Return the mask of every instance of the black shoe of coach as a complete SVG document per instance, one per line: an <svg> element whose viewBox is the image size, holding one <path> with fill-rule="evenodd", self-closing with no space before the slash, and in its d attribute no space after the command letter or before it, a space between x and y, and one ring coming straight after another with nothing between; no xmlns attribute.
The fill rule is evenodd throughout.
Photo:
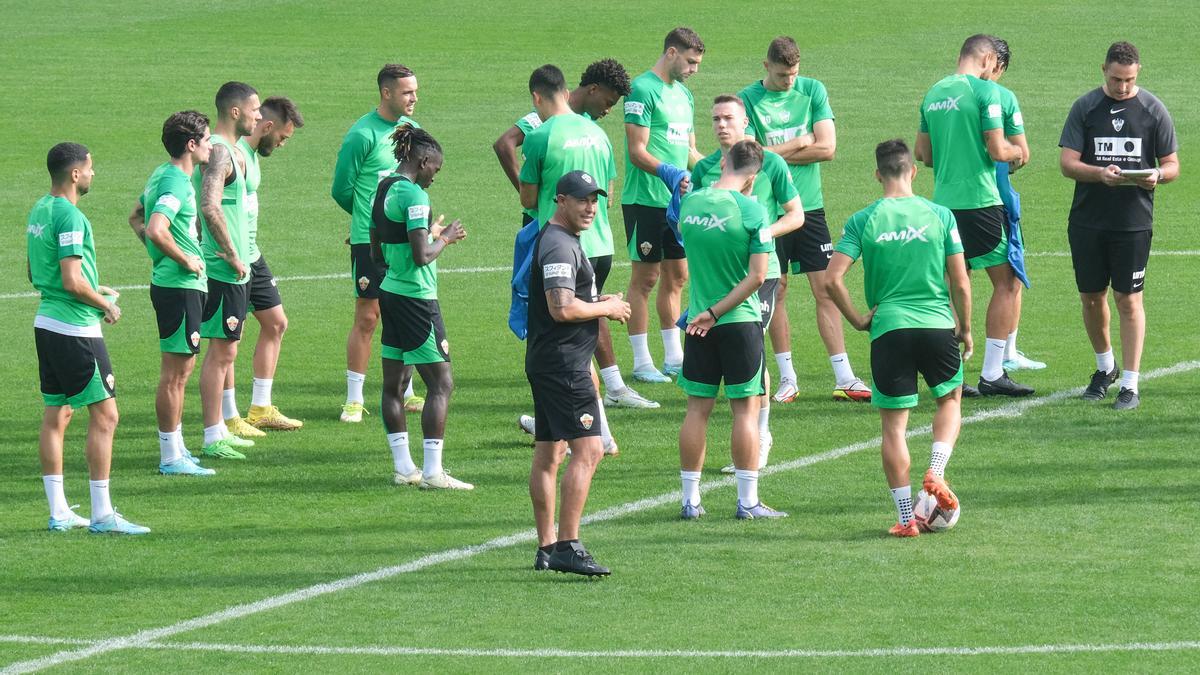
<svg viewBox="0 0 1200 675"><path fill-rule="evenodd" d="M998 395L1016 397L1021 397L1030 395L1034 393L1034 389L1030 387L1020 384L1014 381L1008 376L1007 372L1003 372L1001 376L994 380L987 380L981 377L978 384L978 390L982 396L996 396Z"/></svg>
<svg viewBox="0 0 1200 675"><path fill-rule="evenodd" d="M587 576L608 576L611 570L598 564L582 545L577 541L572 541L565 550L560 550L557 544L554 551L550 554L548 562L548 569L559 572L572 573Z"/></svg>

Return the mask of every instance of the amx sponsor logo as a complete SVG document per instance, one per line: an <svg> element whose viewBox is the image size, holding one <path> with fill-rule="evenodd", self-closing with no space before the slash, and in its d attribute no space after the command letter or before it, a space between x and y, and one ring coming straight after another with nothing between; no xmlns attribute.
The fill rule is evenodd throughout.
<svg viewBox="0 0 1200 675"><path fill-rule="evenodd" d="M955 111L960 110L958 103L962 96L962 95L955 97L948 97L944 100L931 103L927 106L926 112L949 111Z"/></svg>
<svg viewBox="0 0 1200 675"><path fill-rule="evenodd" d="M27 227L27 234L31 235L36 238L41 239L44 231L47 225L43 224L30 223Z"/></svg>
<svg viewBox="0 0 1200 675"><path fill-rule="evenodd" d="M584 148L597 147L601 145L600 140L594 137L588 136L583 137L573 138L564 142L562 146L563 149L580 149Z"/></svg>
<svg viewBox="0 0 1200 675"><path fill-rule="evenodd" d="M684 225L695 225L702 226L705 231L713 229L719 229L725 233L725 223L729 221L732 215L720 218L713 214L703 216L693 215L689 215L684 218Z"/></svg>
<svg viewBox="0 0 1200 675"><path fill-rule="evenodd" d="M875 240L877 243L882 242L899 241L906 244L914 240L925 242L929 240L923 235L929 226L925 226L919 229L919 230L908 225L904 231L880 233Z"/></svg>

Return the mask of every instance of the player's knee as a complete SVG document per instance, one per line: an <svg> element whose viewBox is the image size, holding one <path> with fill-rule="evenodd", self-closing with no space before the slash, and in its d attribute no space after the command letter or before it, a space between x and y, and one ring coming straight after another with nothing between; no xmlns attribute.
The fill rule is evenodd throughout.
<svg viewBox="0 0 1200 675"><path fill-rule="evenodd" d="M659 278L659 271L644 271L631 277L630 284L630 293L639 295L644 297L648 296L658 282Z"/></svg>
<svg viewBox="0 0 1200 675"><path fill-rule="evenodd" d="M1123 315L1129 315L1142 311L1142 295L1139 293L1133 294L1115 293L1115 303L1119 312Z"/></svg>
<svg viewBox="0 0 1200 675"><path fill-rule="evenodd" d="M277 339L281 339L286 331L289 323L287 315L281 311L266 325L262 328L269 337Z"/></svg>
<svg viewBox="0 0 1200 675"><path fill-rule="evenodd" d="M108 399L93 407L88 411L92 417L92 423L99 431L106 432L113 432L119 423L119 414L118 409L115 403L110 403L113 399Z"/></svg>

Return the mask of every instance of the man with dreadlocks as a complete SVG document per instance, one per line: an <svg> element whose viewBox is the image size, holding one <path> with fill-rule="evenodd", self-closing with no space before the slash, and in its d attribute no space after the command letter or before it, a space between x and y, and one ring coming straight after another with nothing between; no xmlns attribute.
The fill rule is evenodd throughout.
<svg viewBox="0 0 1200 675"><path fill-rule="evenodd" d="M441 146L428 132L409 124L401 124L391 136L398 168L378 184L371 213L370 242L373 261L386 271L380 286L380 315L383 326L381 343L383 364L382 416L394 463L394 484L417 485L423 489L473 490L473 485L450 477L442 467L442 451L449 397L453 387L449 358L449 347L437 297L437 259L446 248L466 237L466 231L458 219L444 227L442 215L431 223L427 189L444 163ZM421 417L423 440L423 469L418 469L410 456L403 393L410 382L414 366L428 389Z"/></svg>

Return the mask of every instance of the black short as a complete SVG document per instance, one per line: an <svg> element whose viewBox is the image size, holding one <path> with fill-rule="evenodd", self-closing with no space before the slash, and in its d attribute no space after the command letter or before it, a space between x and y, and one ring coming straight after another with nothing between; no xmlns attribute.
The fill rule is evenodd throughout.
<svg viewBox="0 0 1200 675"><path fill-rule="evenodd" d="M768 329L775 310L777 295L780 281L777 277L770 279L766 279L757 292L762 317L761 324L764 331Z"/></svg>
<svg viewBox="0 0 1200 675"><path fill-rule="evenodd" d="M601 432L598 394L588 371L570 371L557 373L527 373L534 403L535 431L535 441L546 442L599 436Z"/></svg>
<svg viewBox="0 0 1200 675"><path fill-rule="evenodd" d="M783 273L800 274L825 270L832 256L833 246L824 208L804 212L804 223L801 228L778 238L776 242L776 253Z"/></svg>
<svg viewBox="0 0 1200 675"><path fill-rule="evenodd" d="M983 208L952 210L962 242L965 257L970 269L980 269L1007 263L1007 214L1002 204Z"/></svg>
<svg viewBox="0 0 1200 675"><path fill-rule="evenodd" d="M449 362L449 346L438 300L414 298L381 290L379 299L382 328L381 345L382 358L401 361L407 365L414 365Z"/></svg>
<svg viewBox="0 0 1200 675"><path fill-rule="evenodd" d="M115 380L104 340L100 337L82 337L65 335L41 328L35 328L35 345L39 363L40 387L45 406L62 406L69 405L73 408L80 408L115 396Z"/></svg>
<svg viewBox="0 0 1200 675"><path fill-rule="evenodd" d="M254 312L270 309L283 303L277 287L277 281L273 275L264 257L261 257L250 265L250 276L248 294L249 311Z"/></svg>
<svg viewBox="0 0 1200 675"><path fill-rule="evenodd" d="M160 287L152 284L150 288L150 296L156 315L161 352L193 355L199 352L201 336L200 332L206 301L206 294L200 290Z"/></svg>
<svg viewBox="0 0 1200 675"><path fill-rule="evenodd" d="M685 259L685 253L677 231L668 224L666 208L654 207L635 204L622 204L622 211L630 260L636 262L660 262L665 259L672 260Z"/></svg>
<svg viewBox="0 0 1200 675"><path fill-rule="evenodd" d="M687 395L715 399L723 381L727 399L744 398L765 394L763 365L764 347L762 323L756 322L737 322L715 326L703 337L687 334L684 341L684 358L678 383Z"/></svg>
<svg viewBox="0 0 1200 675"><path fill-rule="evenodd" d="M371 257L370 244L350 244L351 265L356 297L362 299L379 299L379 287L386 272L385 268L376 264Z"/></svg>
<svg viewBox="0 0 1200 675"><path fill-rule="evenodd" d="M916 406L918 401L916 376L920 372L935 398L941 398L962 384L962 363L958 345L953 329L903 328L890 331L874 339L871 344L871 367L873 383L872 403L879 408L908 408Z"/></svg>
<svg viewBox="0 0 1200 675"><path fill-rule="evenodd" d="M1097 293L1105 290L1111 285L1114 291L1127 294L1144 291L1145 275L1151 246L1152 230L1128 231L1116 231L1069 227L1068 235L1077 287L1079 293Z"/></svg>
<svg viewBox="0 0 1200 675"><path fill-rule="evenodd" d="M240 340L243 326L247 311L248 283L238 284L229 283L209 278L208 283L208 292L203 312L200 333L202 338L210 338Z"/></svg>
<svg viewBox="0 0 1200 675"><path fill-rule="evenodd" d="M612 267L613 255L607 255L588 258L594 273L594 283L597 296L603 293L603 289Z"/></svg>

